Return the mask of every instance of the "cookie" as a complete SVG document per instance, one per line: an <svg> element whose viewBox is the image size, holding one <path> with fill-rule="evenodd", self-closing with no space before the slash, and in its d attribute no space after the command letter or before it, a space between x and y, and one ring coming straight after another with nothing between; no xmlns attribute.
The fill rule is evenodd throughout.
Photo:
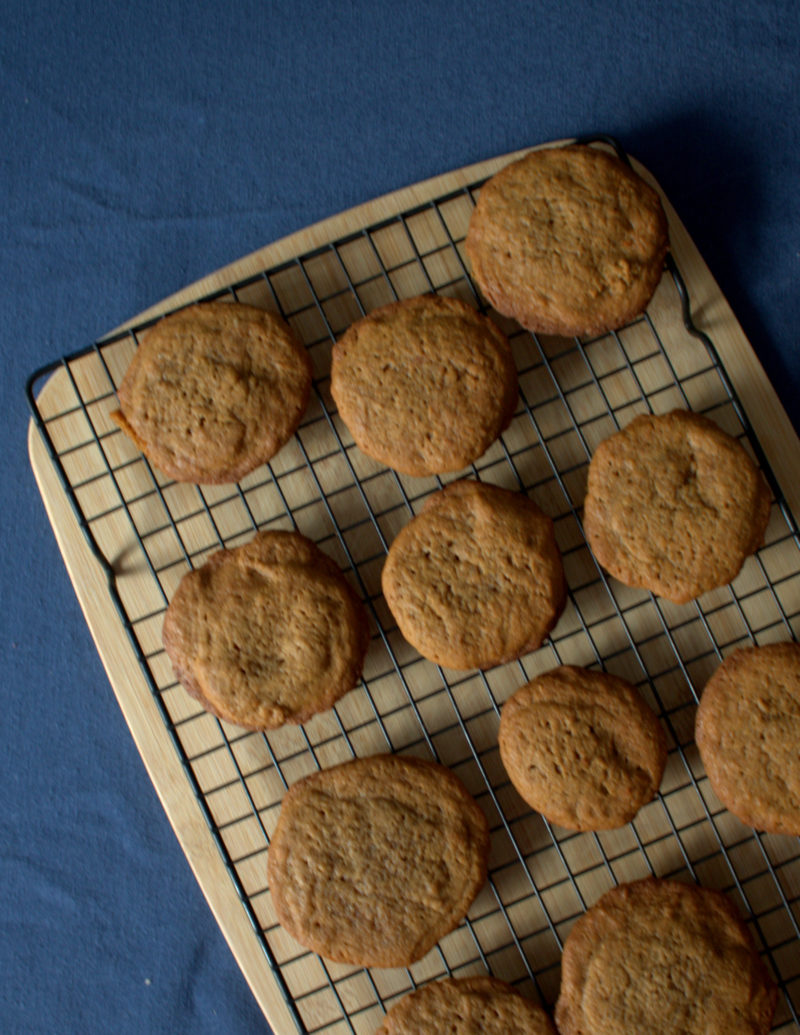
<svg viewBox="0 0 800 1035"><path fill-rule="evenodd" d="M574 145L533 151L503 168L482 187L469 224L465 247L475 281L494 308L532 331L557 335L593 335L623 326L644 311L661 277L668 244L667 220L657 192L620 159L594 147Z"/></svg>
<svg viewBox="0 0 800 1035"><path fill-rule="evenodd" d="M382 573L383 594L403 636L427 659L452 669L485 668L507 662L539 647L556 623L567 599L563 566L551 520L527 496L485 483L461 480L428 497L421 512L402 529L391 545Z"/></svg>
<svg viewBox="0 0 800 1035"><path fill-rule="evenodd" d="M288 723L299 724L330 707L359 681L370 635L365 609L334 561L298 532L262 531L244 546L216 551L203 566L184 575L168 607L163 624L163 642L178 680L207 710L225 720L249 729L266 730Z"/></svg>
<svg viewBox="0 0 800 1035"><path fill-rule="evenodd" d="M164 318L142 334L138 348L118 390L119 409L110 415L157 468L176 481L213 484L234 482L271 458L293 435L306 408L311 386L311 366L305 349L288 326L277 314L239 303L209 302L184 308Z"/></svg>
<svg viewBox="0 0 800 1035"><path fill-rule="evenodd" d="M628 1035L635 1032L657 1032L661 1035L707 1035L724 1032L755 1035L769 1032L778 994L756 950L746 926L724 894L676 881L651 878L619 886L608 892L575 923L564 945L560 991L554 1017L560 1035Z"/></svg>
<svg viewBox="0 0 800 1035"><path fill-rule="evenodd" d="M585 831L612 829L630 822L642 806L654 798L662 779L667 756L666 741L657 718L633 685L606 673L563 665L536 677L513 694L503 706L498 736L501 759L514 787L527 803L553 823L569 829Z"/></svg>
<svg viewBox="0 0 800 1035"><path fill-rule="evenodd" d="M492 322L463 301L430 294L385 305L352 324L332 350L331 391L340 415L361 451L400 472L416 477L459 471L480 457L511 422L518 396L517 372L507 338Z"/></svg>
<svg viewBox="0 0 800 1035"><path fill-rule="evenodd" d="M712 788L726 808L749 826L772 833L800 835L800 645L794 642L782 642L758 647L736 650L725 659L706 684L696 716L696 742Z"/></svg>
<svg viewBox="0 0 800 1035"><path fill-rule="evenodd" d="M477 977L446 979L433 982L419 988L404 997L389 1010L382 1025L374 1035L421 1035L425 1033L446 1033L450 1035L556 1035L554 1026L546 1012L537 1005L521 995L505 982L489 977Z"/></svg>
<svg viewBox="0 0 800 1035"><path fill-rule="evenodd" d="M330 960L364 966L386 967L407 966L424 956L445 935L458 926L486 879L489 841L488 824L482 812L458 778L443 766L411 757L380 755L355 760L309 775L293 785L285 795L268 852L268 877L272 900L279 922L300 944Z"/></svg>
<svg viewBox="0 0 800 1035"><path fill-rule="evenodd" d="M728 584L737 576L745 560L762 545L770 513L770 494L766 482L741 444L706 417L682 410L662 415L642 415L600 444L590 461L584 507L584 531L590 548L601 565L627 586L645 588L675 603L685 603L714 588Z"/></svg>

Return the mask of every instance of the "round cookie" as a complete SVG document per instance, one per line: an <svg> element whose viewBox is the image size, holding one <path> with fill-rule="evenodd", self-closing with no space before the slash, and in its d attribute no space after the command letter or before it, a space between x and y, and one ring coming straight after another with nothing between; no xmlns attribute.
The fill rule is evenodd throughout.
<svg viewBox="0 0 800 1035"><path fill-rule="evenodd" d="M374 1035L420 1035L424 1033L446 1033L450 1035L556 1035L554 1026L544 1010L518 993L508 983L489 977L477 977L444 979L427 984L406 995L388 1011L383 1023Z"/></svg>
<svg viewBox="0 0 800 1035"><path fill-rule="evenodd" d="M794 642L782 642L763 646L736 650L725 659L706 684L696 716L696 742L712 787L726 808L749 826L772 833L800 835L800 645Z"/></svg>
<svg viewBox="0 0 800 1035"><path fill-rule="evenodd" d="M336 564L313 543L297 532L263 531L242 547L215 552L201 568L185 574L166 611L162 633L164 646L180 683L209 711L223 719L249 729L266 730L288 723L301 724L318 712L327 710L359 681L370 636L365 609Z"/></svg>
<svg viewBox="0 0 800 1035"><path fill-rule="evenodd" d="M499 746L502 762L515 788L526 802L552 822L569 829L587 831L617 828L631 821L642 806L654 798L660 784L667 758L666 741L657 718L633 685L610 674L564 665L536 677L513 694L503 706L499 730Z"/></svg>
<svg viewBox="0 0 800 1035"><path fill-rule="evenodd" d="M162 319L141 336L140 344L118 390L119 409L110 415L154 465L175 481L212 484L234 482L271 458L293 435L308 404L312 373L306 350L279 315L238 303L210 302L184 308Z"/></svg>
<svg viewBox="0 0 800 1035"><path fill-rule="evenodd" d="M423 476L458 471L480 457L511 422L518 395L517 372L506 336L488 319L464 302L436 295L425 295L383 306L352 325L332 349L331 392L343 420L361 451L404 474Z"/></svg>
<svg viewBox="0 0 800 1035"><path fill-rule="evenodd" d="M331 960L365 966L386 967L407 966L424 956L445 935L460 923L487 877L489 834L484 814L455 775L438 764L410 757L381 755L355 760L309 775L293 785L285 795L268 853L268 877L272 900L281 925L303 946Z"/></svg>
<svg viewBox="0 0 800 1035"><path fill-rule="evenodd" d="M645 588L675 603L685 603L714 588L728 584L737 576L746 558L762 545L770 511L770 493L763 477L741 444L704 416L677 409L663 416L642 415L600 444L590 461L584 510L584 529L589 547L602 566L626 585Z"/></svg>
<svg viewBox="0 0 800 1035"><path fill-rule="evenodd" d="M533 151L503 168L483 186L469 224L465 246L475 279L486 299L500 312L513 318L531 331L559 335L595 335L626 324L645 309L661 277L668 244L667 221L657 192L620 159L594 147L575 145Z"/></svg>
<svg viewBox="0 0 800 1035"><path fill-rule="evenodd" d="M611 889L575 923L564 945L560 993L554 1013L560 1035L629 1035L634 1032L657 1032L661 1035L708 1035L713 1032L758 1035L769 1032L778 994L755 948L748 929L724 894L676 881L650 878Z"/></svg>
<svg viewBox="0 0 800 1035"><path fill-rule="evenodd" d="M485 668L506 662L540 646L559 618L566 600L566 586L561 556L555 540L552 521L525 495L478 481L457 481L427 499L421 512L402 529L390 547L382 574L382 591L403 636L427 659L452 669Z"/></svg>

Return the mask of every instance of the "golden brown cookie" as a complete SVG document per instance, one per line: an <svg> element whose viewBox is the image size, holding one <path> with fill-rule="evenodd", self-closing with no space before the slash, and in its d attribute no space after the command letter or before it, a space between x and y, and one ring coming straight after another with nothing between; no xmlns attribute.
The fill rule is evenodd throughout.
<svg viewBox="0 0 800 1035"><path fill-rule="evenodd" d="M406 966L421 958L445 935L459 924L486 879L489 841L488 824L482 812L458 778L443 766L411 757L380 755L351 761L310 775L294 784L285 795L268 853L268 877L272 899L280 924L302 945L331 960L374 967Z"/></svg>
<svg viewBox="0 0 800 1035"><path fill-rule="evenodd" d="M313 543L297 532L263 531L242 547L215 552L203 566L184 575L166 611L162 639L178 680L209 711L223 719L249 729L272 729L287 723L301 724L318 712L328 709L358 682L369 641L368 621L363 605L336 564Z"/></svg>
<svg viewBox="0 0 800 1035"><path fill-rule="evenodd" d="M620 159L594 147L574 145L533 151L503 168L482 187L470 223L465 245L475 279L487 300L498 310L534 332L563 335L597 334L626 324L645 309L661 277L668 244L667 221L657 192Z"/></svg>
<svg viewBox="0 0 800 1035"><path fill-rule="evenodd" d="M499 731L499 745L502 762L515 788L526 802L552 822L569 829L588 831L617 828L631 821L640 808L654 797L661 782L667 756L666 740L657 718L633 685L606 673L569 666L562 666L541 674L515 692L503 706Z"/></svg>
<svg viewBox="0 0 800 1035"><path fill-rule="evenodd" d="M704 416L677 409L663 416L642 415L600 444L590 461L584 510L584 528L588 544L600 564L626 585L645 588L680 605L735 579L745 560L762 545L770 513L770 493L763 477L741 444Z"/></svg>
<svg viewBox="0 0 800 1035"><path fill-rule="evenodd" d="M225 483L237 480L271 458L292 437L308 404L312 373L306 350L279 315L239 303L209 302L184 308L166 317L142 334L140 344L118 390L119 410L110 414L155 466L177 481L199 483Z"/></svg>
<svg viewBox="0 0 800 1035"><path fill-rule="evenodd" d="M560 1035L627 1035L650 1032L660 1035L705 1035L729 1033L756 1035L769 1032L778 994L757 952L746 926L724 894L681 882L651 878L615 887L600 898L575 924L566 941L563 954L561 988L554 1016Z"/></svg>
<svg viewBox="0 0 800 1035"><path fill-rule="evenodd" d="M435 295L425 295L382 306L352 325L332 349L331 391L343 420L361 451L405 474L423 476L460 470L481 456L509 424L518 398L517 372L506 336L489 320L463 301Z"/></svg>
<svg viewBox="0 0 800 1035"><path fill-rule="evenodd" d="M782 642L763 646L736 650L725 659L706 684L696 716L696 742L712 787L726 808L749 826L772 833L800 835L800 645L794 642Z"/></svg>
<svg viewBox="0 0 800 1035"><path fill-rule="evenodd" d="M429 497L420 513L403 528L392 543L381 575L384 597L404 637L427 659L454 669L487 668L513 659L539 647L559 618L566 600L566 586L561 556L555 540L552 521L526 495L472 480L458 481Z"/></svg>
<svg viewBox="0 0 800 1035"><path fill-rule="evenodd" d="M434 981L408 994L390 1009L376 1035L432 1035L442 1033L449 1035L557 1035L548 1014L540 1007L518 993L508 983L489 977L477 977Z"/></svg>

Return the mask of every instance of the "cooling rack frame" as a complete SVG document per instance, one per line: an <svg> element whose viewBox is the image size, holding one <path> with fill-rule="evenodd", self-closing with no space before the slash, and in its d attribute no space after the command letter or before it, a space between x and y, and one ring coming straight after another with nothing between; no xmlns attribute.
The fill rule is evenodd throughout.
<svg viewBox="0 0 800 1035"><path fill-rule="evenodd" d="M333 409L326 386L325 352L349 320L382 301L427 289L459 294L483 308L461 255L463 211L449 223L442 211L472 204L482 181L517 155L507 155L379 200L271 246L182 292L92 345L37 370L28 381L31 456L54 529L112 684L176 833L247 978L275 1031L370 1032L395 996L434 976L488 969L551 1005L557 985L557 950L569 925L608 883L638 875L632 856L648 862L644 872L695 877L730 892L746 908L765 872L774 885L778 907L755 911L751 924L783 991L775 1030L790 1030L800 1011L800 970L782 959L793 945L800 954L800 841L748 833L713 800L686 733L694 701L663 697L658 680L682 683L695 699L710 665L745 636L758 640L799 633L800 603L787 608L771 549L800 554L797 527L798 499L780 491L795 460L781 446L798 441L736 324L732 339L746 359L747 377L734 384L707 332L726 305L665 198L673 247L665 279L675 294L629 328L590 341L538 339L503 322L513 341L522 383L521 406L508 433L469 473L522 488L542 504L570 504L557 514L572 592L568 632L554 630L554 644L508 671L458 675L419 661L398 635L382 605L374 576L389 540L438 482L395 477L359 455ZM425 960L399 975L329 965L288 945L275 926L264 921L268 888L253 894L248 858L237 854L227 833L243 819L222 820L211 800L225 787L205 785L204 757L219 749L186 750L186 731L198 717L173 703L182 693L165 674L152 637L175 573L202 560L209 550L284 519L298 524L337 556L372 610L373 654L391 658L398 687L368 693L370 714L335 711L332 729L302 734L300 746L274 746L280 735L260 737L260 758L284 787L308 766L338 760L337 746L364 754L363 745L410 751L440 758L461 774L491 816L494 846L489 887L472 908L466 924ZM199 514L185 513L183 497L132 451L114 454L119 433L104 422L136 334L158 316L193 299L229 296L282 309L309 346L315 365L315 408L298 433L299 463L275 461L253 481L243 480L228 499L199 488ZM667 401L708 411L747 442L767 475L776 500L766 548L754 562L764 579L743 574L742 590L715 591L710 602L677 609L621 588L595 567L588 584L577 578L591 565L581 541L578 495L590 447L637 411L637 401L620 403L620 379L640 392L639 402L663 411ZM552 660L636 668L670 733L670 755L689 780L658 798L667 820L665 833L630 826L635 846L606 849L604 835L571 835L530 817L499 772L490 739L500 704L518 682L540 668L548 649ZM215 723L256 825L267 843L280 800L259 800L258 770L244 772L240 751L252 735ZM340 489L326 490L327 468L342 458L372 523L373 547L362 556L354 544L360 524L341 519ZM161 589L162 607L133 619L123 587L130 571L141 565ZM95 530L118 517L133 529L142 556L113 554ZM45 379L57 374L75 394L75 412L47 413ZM293 272L310 288L311 305L289 306L279 278ZM710 359L710 367L676 371L674 357L689 340ZM640 340L654 333L671 382L659 385ZM99 449L100 473L77 484L72 463L81 451ZM778 621L758 628L748 609L763 593L777 605ZM125 636L101 635L96 600L111 602ZM173 528L139 528L135 511L156 503ZM109 389L86 396L84 361L100 364ZM174 531L180 544L178 561L160 568L158 538ZM655 676L646 653L667 639L673 666ZM253 501L274 489L284 512L261 521ZM243 505L252 526L231 534L218 516ZM92 434L66 451L57 441L72 419ZM99 482L121 501L107 512L89 510ZM199 543L184 531L197 518L215 531L219 542ZM717 659L683 648L699 626ZM586 415L563 434L551 415L563 408ZM326 455L307 428L317 423L336 444L335 457ZM605 621L620 622L628 643L605 638ZM311 480L298 497L286 489L303 469ZM593 656L573 658L572 636L592 645ZM659 330L663 305L670 308L668 347ZM405 256L389 238L397 227L411 248ZM497 947L497 917L506 922L511 940ZM514 918L530 907L540 913L540 926ZM611 613L585 619L603 594ZM543 452L531 466L522 463L538 437ZM572 907L551 906L567 882ZM143 472L149 486L143 499L130 489ZM365 683L378 686L387 676L373 668ZM177 778L190 790L190 800L171 789ZM693 286L703 277L703 300L698 310ZM725 398L708 397L708 375ZM341 258L366 247L377 267L357 255ZM331 256L341 269L338 280L325 265ZM732 636L730 607L743 623ZM65 516L57 504L60 492L72 512ZM154 721L162 724L155 745L150 741ZM636 618L643 607L657 628ZM609 137L590 141L621 150ZM520 898L517 885L521 875L529 890ZM687 786L699 818L685 802ZM692 303L702 332L691 325ZM800 560L789 579L800 582ZM315 976L297 979L305 965ZM609 357L624 356L619 370Z"/></svg>

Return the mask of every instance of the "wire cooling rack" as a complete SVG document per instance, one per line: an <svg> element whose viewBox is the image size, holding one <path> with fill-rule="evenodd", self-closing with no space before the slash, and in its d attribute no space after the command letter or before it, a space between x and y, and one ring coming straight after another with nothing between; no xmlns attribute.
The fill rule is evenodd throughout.
<svg viewBox="0 0 800 1035"><path fill-rule="evenodd" d="M251 276L209 296L279 309L307 344L315 374L312 402L294 439L269 463L234 486L200 487L170 482L148 464L108 417L144 323L36 371L27 385L31 412L90 547L105 571L112 598L239 897L301 1033L372 1033L395 998L432 978L489 971L549 1006L557 998L561 947L574 920L610 886L651 874L690 879L728 892L744 914L781 991L774 1030L795 1030L800 1012L800 839L755 833L724 810L708 785L693 739L694 712L701 688L727 652L738 646L797 637L800 626L800 542L795 524L710 340L685 325L691 304L673 257L646 315L616 332L589 340L536 337L492 312L511 340L521 382L518 407L508 431L466 474L527 493L553 518L569 584L569 603L548 644L514 663L482 672L449 672L421 658L402 639L380 593L380 570L394 535L446 479L402 477L357 450L331 401L329 376L331 344L355 318L383 303L429 291L458 297L486 310L467 273L462 245L480 183L474 183ZM278 925L266 881L266 856L285 789L303 775L352 757L389 751L433 757L454 770L485 810L493 830L489 880L461 926L411 969L367 970L328 962L300 948ZM372 636L362 683L332 710L305 725L257 735L226 724L201 710L176 682L160 641L163 613L182 575L217 549L246 542L256 529L296 527L337 560L368 605ZM639 412L665 412L677 406L705 413L741 440L763 466L775 496L765 544L731 585L678 607L606 577L582 538L581 513L588 460L596 445ZM536 673L562 663L604 668L635 683L661 718L671 749L660 793L626 828L597 834L569 832L551 825L523 804L504 774L496 744L502 702ZM59 371L59 391L40 392L46 378Z"/></svg>

